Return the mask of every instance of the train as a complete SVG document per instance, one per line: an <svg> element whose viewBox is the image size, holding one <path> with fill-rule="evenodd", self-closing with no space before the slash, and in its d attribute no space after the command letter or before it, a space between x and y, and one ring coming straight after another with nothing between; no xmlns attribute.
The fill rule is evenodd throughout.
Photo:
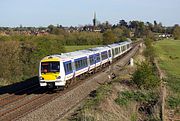
<svg viewBox="0 0 180 121"><path fill-rule="evenodd" d="M39 83L41 87L50 87L50 88L54 87L59 88L57 87L62 87L64 88L71 84L73 80L77 79L78 78L84 78L86 75L94 73L112 63L112 62L126 53L132 48L132 42L133 41L130 40L122 42L107 45L88 49L65 53L50 55L49 55L45 57L40 61L39 68Z"/></svg>

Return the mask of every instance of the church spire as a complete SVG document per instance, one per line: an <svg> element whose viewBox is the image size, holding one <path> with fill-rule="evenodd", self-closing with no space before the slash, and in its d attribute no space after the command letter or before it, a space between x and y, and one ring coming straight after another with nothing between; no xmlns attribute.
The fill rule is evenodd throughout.
<svg viewBox="0 0 180 121"><path fill-rule="evenodd" d="M96 14L96 12L94 12L93 25L95 27L97 23Z"/></svg>
<svg viewBox="0 0 180 121"><path fill-rule="evenodd" d="M94 19L96 19L96 12L94 12Z"/></svg>

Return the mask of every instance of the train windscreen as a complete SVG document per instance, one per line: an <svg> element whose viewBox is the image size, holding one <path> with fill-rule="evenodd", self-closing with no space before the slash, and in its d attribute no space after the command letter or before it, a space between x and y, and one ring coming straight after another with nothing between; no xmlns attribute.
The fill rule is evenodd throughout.
<svg viewBox="0 0 180 121"><path fill-rule="evenodd" d="M60 72L60 63L58 62L42 62L41 65L41 73L45 73L56 72Z"/></svg>

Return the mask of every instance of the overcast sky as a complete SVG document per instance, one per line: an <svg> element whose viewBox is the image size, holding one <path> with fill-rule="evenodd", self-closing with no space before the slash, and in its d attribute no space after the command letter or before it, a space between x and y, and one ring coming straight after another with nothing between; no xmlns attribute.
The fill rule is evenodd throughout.
<svg viewBox="0 0 180 121"><path fill-rule="evenodd" d="M64 26L75 26L88 24L92 24L93 13L96 12L97 18L100 22L108 21L113 24L118 22L119 20L123 19L127 21L134 20L140 20L146 22L148 21L152 23L155 19L158 22L162 22L162 24L167 26L171 26L175 24L180 24L180 0L0 0L0 26L8 26L13 27L22 25L25 26L37 26L35 27L43 26L47 26L50 24L57 25L55 24L60 24Z"/></svg>

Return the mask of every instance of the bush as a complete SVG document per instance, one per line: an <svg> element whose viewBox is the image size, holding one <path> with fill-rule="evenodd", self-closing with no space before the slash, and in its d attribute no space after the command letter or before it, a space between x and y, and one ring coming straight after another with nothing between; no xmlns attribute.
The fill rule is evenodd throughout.
<svg viewBox="0 0 180 121"><path fill-rule="evenodd" d="M168 98L168 104L170 108L174 109L180 106L180 98L176 97L172 97L172 96Z"/></svg>
<svg viewBox="0 0 180 121"><path fill-rule="evenodd" d="M111 89L112 85L108 84L103 84L103 85L99 87L96 91L93 91L93 96L91 97L94 97L86 101L85 108L88 108L99 105L99 104L109 93L110 91L111 93Z"/></svg>
<svg viewBox="0 0 180 121"><path fill-rule="evenodd" d="M176 94L180 94L180 77L176 75L172 75L168 74L168 78L164 81L166 81L168 85L175 94L178 93Z"/></svg>
<svg viewBox="0 0 180 121"><path fill-rule="evenodd" d="M173 29L173 35L175 40L176 40L180 39L180 26L179 25L175 25Z"/></svg>
<svg viewBox="0 0 180 121"><path fill-rule="evenodd" d="M137 69L133 74L133 75L132 79L134 83L139 87L137 88L152 89L156 87L160 84L160 80L158 78L153 67L147 62L142 62L142 63L137 65Z"/></svg>
<svg viewBox="0 0 180 121"><path fill-rule="evenodd" d="M153 46L152 47L152 42L154 42L150 39L146 39L145 41L146 49L144 52L145 57L146 57L149 62L153 63L155 56L155 50Z"/></svg>
<svg viewBox="0 0 180 121"><path fill-rule="evenodd" d="M120 98L115 99L115 102L119 105L123 106L127 106L129 101L128 100L128 99L122 97Z"/></svg>
<svg viewBox="0 0 180 121"><path fill-rule="evenodd" d="M129 101L145 102L146 103L152 101L156 101L158 99L158 95L154 92L150 91L144 91L140 90L142 91L127 91L119 92L118 97L115 101L117 104L122 105L126 105L128 104L128 100Z"/></svg>

